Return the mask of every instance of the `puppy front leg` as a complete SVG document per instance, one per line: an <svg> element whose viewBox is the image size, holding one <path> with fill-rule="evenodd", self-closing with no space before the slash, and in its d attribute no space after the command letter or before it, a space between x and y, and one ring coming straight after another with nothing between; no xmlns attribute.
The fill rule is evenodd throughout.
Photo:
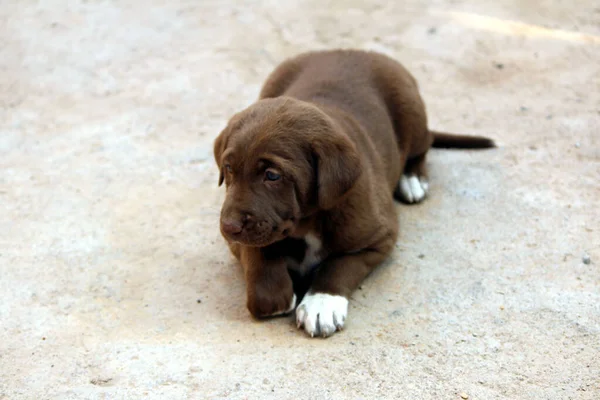
<svg viewBox="0 0 600 400"><path fill-rule="evenodd" d="M310 290L303 299L296 311L296 320L299 328L303 327L306 332L312 337L319 336L327 337L344 327L348 309L348 300L351 294L373 269L386 259L393 247L394 241L390 239L376 247L363 250L357 253L343 255L326 261L317 272Z"/></svg>
<svg viewBox="0 0 600 400"><path fill-rule="evenodd" d="M245 272L247 287L247 306L251 314L256 318L260 318L286 314L294 310L296 303L296 297L293 291L293 286L291 278L287 270L287 266L283 259L279 258L275 259L266 259L260 248L242 246L240 250L240 260Z"/></svg>

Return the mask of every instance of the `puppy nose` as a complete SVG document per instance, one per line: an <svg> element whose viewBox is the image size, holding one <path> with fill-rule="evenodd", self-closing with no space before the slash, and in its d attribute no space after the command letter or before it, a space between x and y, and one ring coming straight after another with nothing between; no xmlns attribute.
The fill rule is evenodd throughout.
<svg viewBox="0 0 600 400"><path fill-rule="evenodd" d="M238 221L228 220L222 222L222 228L225 233L230 234L237 234L242 232L243 228L243 223Z"/></svg>

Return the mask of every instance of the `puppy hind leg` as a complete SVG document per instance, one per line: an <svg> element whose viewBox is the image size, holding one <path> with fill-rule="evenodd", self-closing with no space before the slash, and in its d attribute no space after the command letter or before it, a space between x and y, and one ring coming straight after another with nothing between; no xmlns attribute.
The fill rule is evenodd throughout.
<svg viewBox="0 0 600 400"><path fill-rule="evenodd" d="M423 201L427 195L429 190L429 186L427 177L425 157L426 159L426 153L408 160L397 186L394 194L396 198L405 203L411 204Z"/></svg>

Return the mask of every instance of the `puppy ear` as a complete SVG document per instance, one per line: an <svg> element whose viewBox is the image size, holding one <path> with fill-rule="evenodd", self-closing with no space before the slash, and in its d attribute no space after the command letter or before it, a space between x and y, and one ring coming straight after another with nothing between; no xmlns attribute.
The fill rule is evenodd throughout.
<svg viewBox="0 0 600 400"><path fill-rule="evenodd" d="M219 168L219 178L218 185L221 186L224 180L224 175L221 157L227 146L227 143L230 133L231 128L228 125L218 136L215 140L213 148L214 156L216 163Z"/></svg>
<svg viewBox="0 0 600 400"><path fill-rule="evenodd" d="M317 164L315 170L317 185L317 196L318 206L322 209L331 209L354 186L362 171L361 161L354 145L344 134L337 133L328 133L315 138L311 144L312 150L316 158Z"/></svg>
<svg viewBox="0 0 600 400"><path fill-rule="evenodd" d="M223 168L220 168L218 184L219 188L223 183L224 181L224 177Z"/></svg>

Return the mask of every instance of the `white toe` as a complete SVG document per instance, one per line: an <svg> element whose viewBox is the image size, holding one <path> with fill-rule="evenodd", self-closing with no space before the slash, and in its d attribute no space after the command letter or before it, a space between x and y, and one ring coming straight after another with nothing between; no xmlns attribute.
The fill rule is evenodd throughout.
<svg viewBox="0 0 600 400"><path fill-rule="evenodd" d="M343 296L320 293L309 293L303 299L296 311L296 317L298 328L304 327L304 329L311 337L320 336L327 337L339 330L343 328L347 314L348 304L348 300Z"/></svg>
<svg viewBox="0 0 600 400"><path fill-rule="evenodd" d="M297 298L295 294L293 294L292 301L291 299L290 305L287 310L281 312L277 312L267 316L271 317L288 314L294 310L296 306Z"/></svg>
<svg viewBox="0 0 600 400"><path fill-rule="evenodd" d="M290 306L285 312L286 314L289 313L294 310L296 306L297 298L295 294L293 294L293 296L292 300L290 304Z"/></svg>
<svg viewBox="0 0 600 400"><path fill-rule="evenodd" d="M426 196L429 188L428 184L423 177L419 177L414 175L402 175L399 184L399 192L400 196L405 202L410 203L417 203L422 201Z"/></svg>
<svg viewBox="0 0 600 400"><path fill-rule="evenodd" d="M413 202L413 195L411 189L411 188L408 177L406 175L402 175L399 185L400 193L402 197L406 202L411 203Z"/></svg>
<svg viewBox="0 0 600 400"><path fill-rule="evenodd" d="M410 185L411 191L412 191L415 202L419 201L425 197L425 192L421 185L420 179L415 176L411 176L408 180Z"/></svg>

